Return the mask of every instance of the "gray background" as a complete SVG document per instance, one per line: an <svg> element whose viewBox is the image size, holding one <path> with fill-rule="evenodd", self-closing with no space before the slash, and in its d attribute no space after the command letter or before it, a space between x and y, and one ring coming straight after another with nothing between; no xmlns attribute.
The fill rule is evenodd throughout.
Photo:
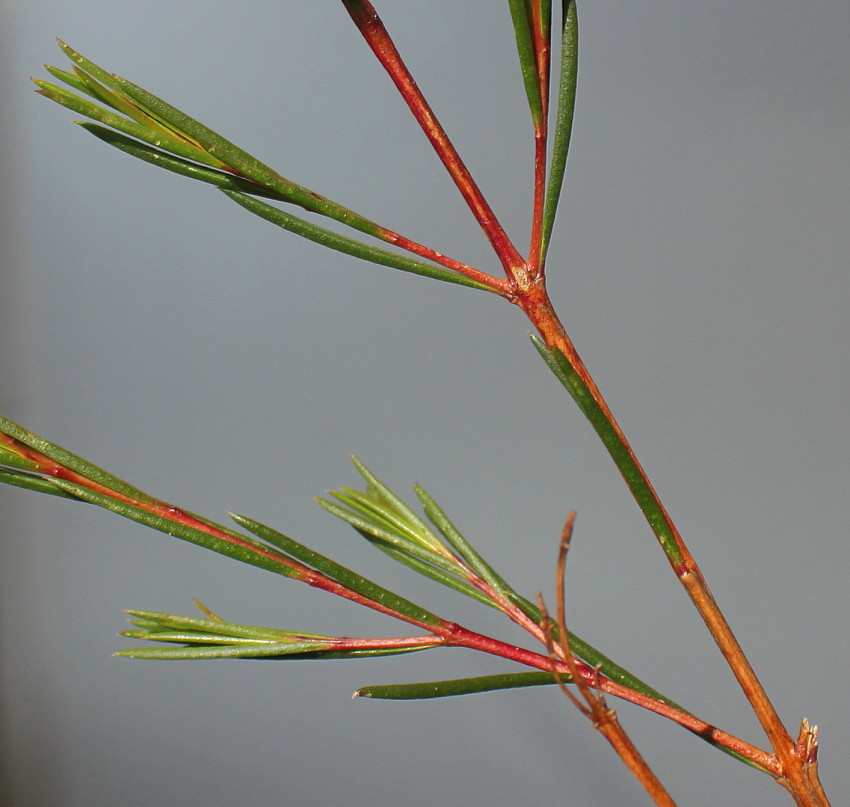
<svg viewBox="0 0 850 807"><path fill-rule="evenodd" d="M434 247L496 271L483 238L338 2L29 2L3 5L3 126L2 412L155 494L217 519L229 508L268 522L470 627L521 638L490 615L398 569L310 501L328 488L357 482L346 455L353 450L399 491L421 482L520 590L551 592L556 537L568 508L580 511L568 587L574 629L695 712L755 742L762 736L603 452L529 345L520 313L490 296L402 275L321 250L246 214L216 192L125 158L69 124L74 116L30 93L25 77L64 60L51 39L60 35L90 58L168 98L296 180ZM850 6L841 0L687 3L583 2L581 84L568 183L549 268L553 298L785 717L793 725L803 714L822 725L822 777L837 806L850 798L848 665L848 346L850 167ZM127 607L191 613L193 595L230 620L330 632L388 635L396 626L314 592L87 508L2 490L5 804L67 807L489 804L634 805L647 801L603 743L557 693L540 690L411 705L349 700L358 685L494 672L505 665L461 650L357 663L143 663L112 659ZM526 243L531 138L505 3L381 3L397 42L510 232ZM682 805L789 803L778 787L661 720L621 705L622 720Z"/></svg>

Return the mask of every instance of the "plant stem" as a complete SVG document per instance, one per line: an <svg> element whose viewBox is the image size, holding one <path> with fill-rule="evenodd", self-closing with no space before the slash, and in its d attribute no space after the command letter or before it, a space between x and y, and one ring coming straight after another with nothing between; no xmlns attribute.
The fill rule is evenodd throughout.
<svg viewBox="0 0 850 807"><path fill-rule="evenodd" d="M553 672L557 684L572 703L606 739L630 771L659 807L677 807L674 801L638 750L620 723L614 710L609 708L598 684L599 668L595 668L596 684L594 688L578 673L575 656L570 645L570 636L566 621L565 590L566 564L577 512L571 511L568 516L562 532L559 547L556 580L556 591L558 638L556 642L552 634L551 621L546 611L542 595L538 594L538 603L543 619ZM562 657L584 703L566 686L557 670L557 655Z"/></svg>
<svg viewBox="0 0 850 807"><path fill-rule="evenodd" d="M528 262L529 266L536 268L538 273L543 271L542 251L543 247L543 228L547 172L550 65L550 44L549 31L551 20L543 18L543 10L540 2L531 3L532 19L531 30L540 91L540 100L542 113L534 128L535 145L534 150L534 194L533 198L531 236Z"/></svg>
<svg viewBox="0 0 850 807"><path fill-rule="evenodd" d="M829 807L817 778L816 757L816 740L805 754L789 734L714 598L702 573L636 457L620 427L555 312L545 287L545 280L542 276L535 284L517 294L515 302L526 314L547 346L562 353L585 386L629 457L631 466L638 477L624 473L625 482L633 493L640 487L640 493L651 498L652 512L637 498L673 569L731 669L770 742L778 764L775 776L791 793L799 805L810 807Z"/></svg>
<svg viewBox="0 0 850 807"><path fill-rule="evenodd" d="M526 264L508 237L487 201L414 80L373 6L368 0L343 0L344 5L366 41L392 80L449 173L500 259L509 278L525 273Z"/></svg>
<svg viewBox="0 0 850 807"><path fill-rule="evenodd" d="M768 753L686 712L642 694L600 675L591 666L577 660L576 668L587 683L605 693L627 701L672 720L692 732L727 748L754 762L759 768L775 776L779 773L775 758ZM446 623L441 626L433 626L428 629L445 638L447 646L462 646L508 659L542 671L551 672L553 668L552 661L548 656L477 633L455 623ZM570 670L564 662L558 662L557 671L563 676L571 675Z"/></svg>

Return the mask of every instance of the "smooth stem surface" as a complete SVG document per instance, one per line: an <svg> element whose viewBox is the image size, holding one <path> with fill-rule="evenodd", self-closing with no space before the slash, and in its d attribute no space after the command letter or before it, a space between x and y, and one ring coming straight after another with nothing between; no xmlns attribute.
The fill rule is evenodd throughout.
<svg viewBox="0 0 850 807"><path fill-rule="evenodd" d="M344 5L366 41L396 86L399 92L423 130L503 264L508 277L524 273L526 265L507 235L436 116L419 89L373 6L368 0L343 0Z"/></svg>
<svg viewBox="0 0 850 807"><path fill-rule="evenodd" d="M557 621L559 633L557 644L553 638L549 618L546 612L542 597L538 595L540 609L547 627L547 644L553 664L553 674L559 686L567 697L606 739L626 766L648 793L658 807L677 807L674 801L638 750L620 723L614 710L609 708L598 686L592 690L589 684L578 672L570 642L570 634L567 626L565 613L566 609L566 562L572 538L576 512L572 511L568 516L562 532L559 546L556 581ZM569 690L558 673L555 662L558 651L570 671L571 677L584 703Z"/></svg>
<svg viewBox="0 0 850 807"><path fill-rule="evenodd" d="M557 316L546 291L543 278L539 282L519 293L515 302L526 314L548 347L561 352L584 383L629 456L642 484L642 490L649 491L654 501L655 511L661 514L664 522L664 532L673 542L666 546L656 524L649 517L650 525L662 543L671 565L729 665L772 745L778 765L776 777L792 794L798 804L810 807L827 807L828 802L817 780L816 743L804 753L790 736L715 600L697 564L659 499L618 424ZM634 492L634 480L626 478L627 483Z"/></svg>
<svg viewBox="0 0 850 807"><path fill-rule="evenodd" d="M531 234L528 264L542 272L543 224L547 174L550 64L550 49L549 32L551 20L542 18L544 13L540 3L535 1L532 5L532 38L538 77L542 113L534 128L535 150L534 189Z"/></svg>
<svg viewBox="0 0 850 807"><path fill-rule="evenodd" d="M590 686L598 688L602 692L632 703L673 721L694 733L729 749L754 762L758 767L774 776L779 775L775 758L766 752L688 713L636 691L604 677L584 662L576 661L576 670ZM546 655L500 641L467 629L455 623L446 623L441 626L429 628L432 632L445 638L448 646L465 647L515 661L521 664L546 672L553 672L552 660ZM564 662L558 662L557 671L566 677L572 672Z"/></svg>

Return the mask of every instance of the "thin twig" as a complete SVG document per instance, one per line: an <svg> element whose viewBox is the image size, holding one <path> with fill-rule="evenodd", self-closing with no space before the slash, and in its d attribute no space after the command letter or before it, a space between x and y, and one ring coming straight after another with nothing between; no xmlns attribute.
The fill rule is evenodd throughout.
<svg viewBox="0 0 850 807"><path fill-rule="evenodd" d="M548 148L548 133L551 33L551 19L544 19L540 1L531 4L531 31L538 77L542 113L540 119L535 126L535 145L534 194L533 199L531 236L528 261L532 277L539 277L542 273L542 245L543 219L546 189Z"/></svg>
<svg viewBox="0 0 850 807"><path fill-rule="evenodd" d="M547 638L547 644L552 660L552 668L554 679L576 707L608 741L628 768L659 807L676 807L675 803L635 746L620 723L613 709L609 709L599 686L599 672L597 667L595 687L591 688L584 676L579 673L570 645L565 615L565 577L566 563L576 515L573 510L568 516L561 534L557 566L556 587L558 639L556 643L552 634L550 617L546 611L542 596L538 594L538 601ZM565 685L557 669L556 658L557 650L569 669L572 679L585 703L581 702Z"/></svg>
<svg viewBox="0 0 850 807"><path fill-rule="evenodd" d="M341 0L366 41L394 83L434 148L476 219L480 224L510 279L526 276L526 263L513 245L430 106L427 102L397 50L383 23L369 0Z"/></svg>

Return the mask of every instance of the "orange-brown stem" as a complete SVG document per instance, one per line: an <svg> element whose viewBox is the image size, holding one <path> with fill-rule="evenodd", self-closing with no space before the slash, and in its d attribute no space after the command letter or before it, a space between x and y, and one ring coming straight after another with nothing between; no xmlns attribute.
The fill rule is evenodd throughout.
<svg viewBox="0 0 850 807"><path fill-rule="evenodd" d="M810 807L826 807L827 803L817 782L816 766L801 753L785 727L715 600L696 562L660 501L598 388L576 350L552 306L545 287L545 278L541 278L527 288L519 289L513 301L523 310L547 346L563 353L615 430L650 490L665 519L678 549L679 558L671 565L729 665L772 745L776 757L775 776L794 796L798 804Z"/></svg>
<svg viewBox="0 0 850 807"><path fill-rule="evenodd" d="M613 709L609 709L599 686L599 669L595 670L594 688L579 674L570 642L570 636L565 617L566 563L571 542L576 515L572 510L568 515L560 537L556 577L557 623L559 634L556 644L542 596L538 594L538 603L546 630L546 640L552 662L553 675L564 693L579 710L606 739L630 771L659 807L676 807L675 803L621 725ZM584 704L566 687L557 670L556 652L562 657L568 668Z"/></svg>

